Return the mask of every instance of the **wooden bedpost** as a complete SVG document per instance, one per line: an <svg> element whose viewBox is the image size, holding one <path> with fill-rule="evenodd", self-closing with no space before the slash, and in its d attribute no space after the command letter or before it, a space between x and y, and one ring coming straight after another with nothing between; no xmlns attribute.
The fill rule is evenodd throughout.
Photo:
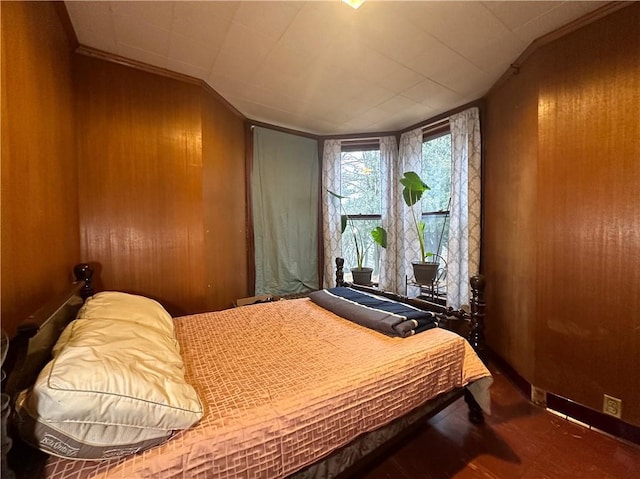
<svg viewBox="0 0 640 479"><path fill-rule="evenodd" d="M485 305L484 292L486 283L483 275L477 275L470 278L470 283L472 291L471 306L470 331L468 340L480 358L486 363L486 350L484 330Z"/></svg>
<svg viewBox="0 0 640 479"><path fill-rule="evenodd" d="M484 299L485 278L481 275L477 275L470 278L470 285L472 290L470 322L470 331L467 339L482 361L486 363L486 354L484 330L485 303ZM485 421L483 411L467 388L464 388L464 397L469 409L468 416L470 421L474 424L481 424Z"/></svg>
<svg viewBox="0 0 640 479"><path fill-rule="evenodd" d="M484 424L484 414L481 408L475 399L470 391L465 387L464 390L464 399L469 409L468 414L469 421L473 424Z"/></svg>
<svg viewBox="0 0 640 479"><path fill-rule="evenodd" d="M339 257L337 257L335 261L336 263L336 286L344 286L344 273L343 269L344 265L344 259Z"/></svg>
<svg viewBox="0 0 640 479"><path fill-rule="evenodd" d="M92 279L94 272L90 265L86 263L74 265L74 275L77 282L84 282L84 286L80 292L82 299L86 299L94 294Z"/></svg>

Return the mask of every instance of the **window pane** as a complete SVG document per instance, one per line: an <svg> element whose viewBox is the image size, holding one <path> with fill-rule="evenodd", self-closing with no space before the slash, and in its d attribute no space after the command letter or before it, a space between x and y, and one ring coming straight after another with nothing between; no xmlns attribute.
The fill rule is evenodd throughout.
<svg viewBox="0 0 640 479"><path fill-rule="evenodd" d="M422 203L423 213L431 213L441 211L448 211L450 206L451 184L451 135L448 133L439 137L424 142L422 151L423 155L423 179L431 189L425 193ZM423 220L425 224L425 243L426 251L440 255L443 259L438 259L442 267L446 267L447 257L449 214L423 214Z"/></svg>
<svg viewBox="0 0 640 479"><path fill-rule="evenodd" d="M447 134L425 142L424 141L422 151L422 165L423 171L422 178L431 189L423 196L422 203L423 212L438 211L447 211L449 208L449 199L451 195L451 135Z"/></svg>
<svg viewBox="0 0 640 479"><path fill-rule="evenodd" d="M380 247L373 240L370 233L374 228L381 225L381 219L354 219L353 223L359 237L358 241L359 245L364 245L365 254L364 255L363 267L369 267L373 268L372 281L377 281L379 270ZM351 232L348 227L342 238L342 246L343 256L345 260L345 279L350 282L350 269L357 267L357 263L355 246Z"/></svg>
<svg viewBox="0 0 640 479"><path fill-rule="evenodd" d="M346 213L352 217L352 221L347 227L342 237L342 249L345 262L345 279L350 282L351 278L350 269L358 266L354 237L356 235L359 247L364 251L362 267L370 267L374 269L372 277L373 281L377 281L379 266L380 247L372 240L371 231L382 223L379 217L381 213L382 194L381 189L381 170L379 149L369 151L357 151L343 152L341 159L341 185L342 205ZM356 219L352 215L378 215L378 218Z"/></svg>
<svg viewBox="0 0 640 479"><path fill-rule="evenodd" d="M423 220L425 224L425 245L426 251L437 254L444 258L445 263L447 260L448 228L449 216L445 214L440 215L424 215ZM442 259L438 261L442 264Z"/></svg>
<svg viewBox="0 0 640 479"><path fill-rule="evenodd" d="M341 160L341 195L347 197L341 201L347 214L381 214L381 180L380 155L378 150L371 151L343 152Z"/></svg>

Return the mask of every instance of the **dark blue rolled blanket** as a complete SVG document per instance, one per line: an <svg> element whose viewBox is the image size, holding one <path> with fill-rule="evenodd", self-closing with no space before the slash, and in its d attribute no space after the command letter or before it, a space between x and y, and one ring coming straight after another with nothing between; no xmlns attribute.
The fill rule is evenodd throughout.
<svg viewBox="0 0 640 479"><path fill-rule="evenodd" d="M407 337L437 326L437 320L433 312L424 311L409 305L383 297L359 291L346 287L338 287L314 292L309 295L312 301L322 307L346 319L366 327L391 336Z"/></svg>

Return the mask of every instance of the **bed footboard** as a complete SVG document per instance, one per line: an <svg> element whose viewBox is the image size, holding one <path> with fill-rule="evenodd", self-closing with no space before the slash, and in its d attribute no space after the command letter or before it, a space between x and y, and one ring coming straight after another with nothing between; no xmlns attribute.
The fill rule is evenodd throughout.
<svg viewBox="0 0 640 479"><path fill-rule="evenodd" d="M484 327L485 306L484 293L486 283L483 275L477 275L470 278L470 283L472 294L470 301L470 311L445 306L419 298L412 298L392 292L380 290L374 287L348 283L344 281L344 258L336 258L336 286L345 286L383 296L396 301L408 304L427 311L435 312L440 320L446 321L448 319L453 318L467 322L469 326L469 333L466 338L479 356L484 360L486 348L485 344Z"/></svg>
<svg viewBox="0 0 640 479"><path fill-rule="evenodd" d="M452 318L468 323L469 332L465 337L481 359L486 364L486 348L484 331L485 323L485 307L484 292L486 283L483 275L477 275L470 278L470 283L472 294L470 301L470 311L445 306L418 298L411 298L396 293L384 291L371 287L348 283L344 282L344 258L336 258L336 286L348 286L382 296L426 310L435 312L441 321L447 322ZM464 397L469 409L469 420L476 425L484 422L483 412L471 393L465 387Z"/></svg>

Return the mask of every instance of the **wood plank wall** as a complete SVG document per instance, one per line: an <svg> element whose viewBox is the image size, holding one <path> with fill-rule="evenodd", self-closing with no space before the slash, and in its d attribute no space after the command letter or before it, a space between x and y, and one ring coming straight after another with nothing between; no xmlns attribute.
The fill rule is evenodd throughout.
<svg viewBox="0 0 640 479"><path fill-rule="evenodd" d="M248 295L251 287L248 283L247 272L248 244L247 237L245 163L245 127L243 121L226 108L221 108L217 100L211 95L205 92L203 100L203 187L207 297L206 306L207 310L217 310L229 307L234 300Z"/></svg>
<svg viewBox="0 0 640 479"><path fill-rule="evenodd" d="M80 260L75 139L74 93L72 77L72 57L73 41L68 36L54 3L41 2L1 2L2 42L2 107L1 254L1 307L2 327L12 336L16 326L39 306L63 290L72 279L72 266Z"/></svg>
<svg viewBox="0 0 640 479"><path fill-rule="evenodd" d="M2 2L2 327L12 336L18 323L71 282L73 265L81 260L99 264L98 288L119 289L148 295L161 301L174 316L227 307L237 298L247 296L244 160L244 119L236 115L206 87L75 54L75 39L70 38L61 11L53 2Z"/></svg>
<svg viewBox="0 0 640 479"><path fill-rule="evenodd" d="M485 153L485 166L483 244L484 268L487 279L487 298L488 318L486 332L488 341L522 376L530 380L534 376L535 350L536 298L535 294L536 280L536 229L537 128L537 97L540 62L533 58L521 67L521 73L513 77L491 96L487 105L484 143Z"/></svg>
<svg viewBox="0 0 640 479"><path fill-rule="evenodd" d="M175 316L231 306L234 299L246 295L244 149L243 120L230 112L202 87L101 60L77 56L79 146L81 246L83 259L101 263L101 288L119 290L141 294L157 299ZM206 249L214 247L215 255Z"/></svg>
<svg viewBox="0 0 640 479"><path fill-rule="evenodd" d="M85 57L78 58L78 129L72 106L74 99L71 44L53 6L45 2L2 2L2 325L8 331L71 278L70 266L81 259L101 262L103 287L143 293L159 299L175 314L221 308L247 293L244 167L242 122L200 88ZM640 234L638 90L638 31L640 5L635 4L546 46L527 60L519 73L491 93L487 99L484 255L488 286L488 334L490 345L530 382L600 411L603 392L623 399L623 420L640 426L639 349ZM76 171L76 134L78 139L80 185Z"/></svg>
<svg viewBox="0 0 640 479"><path fill-rule="evenodd" d="M520 72L490 94L487 100L485 238L485 265L490 287L487 303L490 345L532 384L601 412L604 393L622 399L622 420L640 426L640 304L640 79L640 5L634 4L543 47L525 62Z"/></svg>

